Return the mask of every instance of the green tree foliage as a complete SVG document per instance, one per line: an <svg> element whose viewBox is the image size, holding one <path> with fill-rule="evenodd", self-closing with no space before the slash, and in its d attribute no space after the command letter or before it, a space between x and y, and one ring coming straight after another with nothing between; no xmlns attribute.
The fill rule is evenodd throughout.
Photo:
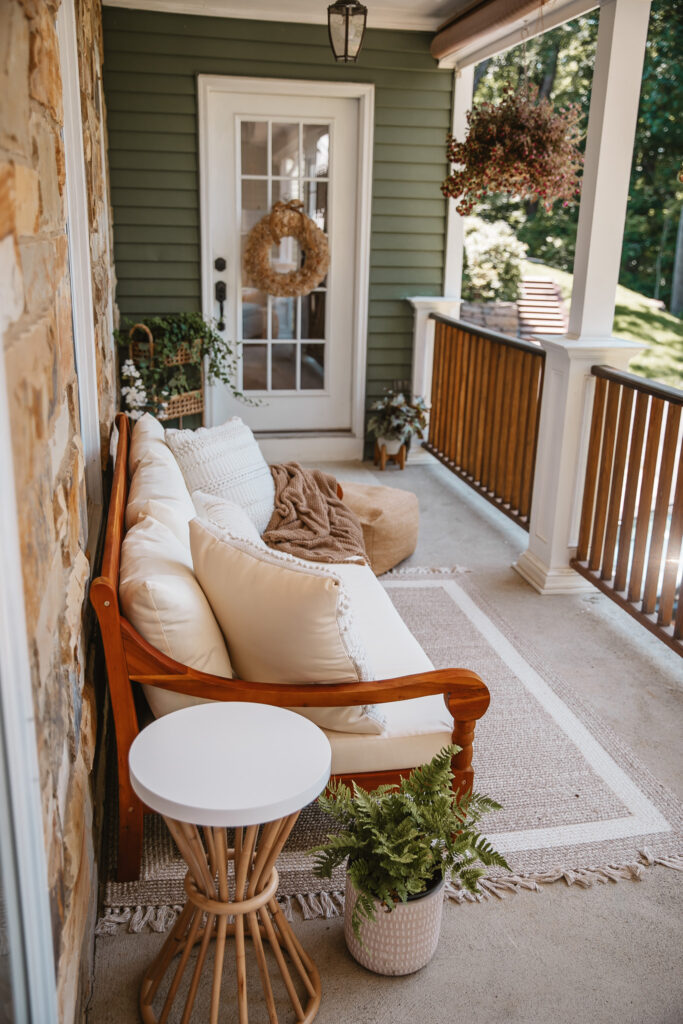
<svg viewBox="0 0 683 1024"><path fill-rule="evenodd" d="M647 295L670 301L677 224L683 198L683 190L677 180L683 153L683 96L680 55L683 50L683 0L654 0L652 5L626 221L620 283ZM475 103L484 100L499 101L506 86L519 87L527 79L539 88L539 96L550 98L558 108L569 102L578 102L584 113L584 132L587 126L599 18L597 10L479 65L475 75ZM578 204L564 209L557 204L550 213L536 205L495 196L480 206L476 213L487 221L506 220L529 249L529 255L561 270L572 271L578 218Z"/></svg>

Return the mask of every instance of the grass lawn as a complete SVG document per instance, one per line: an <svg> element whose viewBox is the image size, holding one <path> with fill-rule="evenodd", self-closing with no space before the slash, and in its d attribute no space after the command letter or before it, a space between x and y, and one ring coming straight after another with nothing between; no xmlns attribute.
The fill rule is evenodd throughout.
<svg viewBox="0 0 683 1024"><path fill-rule="evenodd" d="M683 387L683 320L655 307L647 297L618 285L613 332L616 336L643 343L649 346L631 361L630 368L632 372L679 388ZM550 278L558 284L566 302L571 296L573 275L544 265L525 261L522 265L523 276Z"/></svg>

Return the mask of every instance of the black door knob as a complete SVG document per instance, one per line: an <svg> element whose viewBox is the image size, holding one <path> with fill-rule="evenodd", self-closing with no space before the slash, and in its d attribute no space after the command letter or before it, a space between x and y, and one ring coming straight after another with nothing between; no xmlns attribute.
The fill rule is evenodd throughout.
<svg viewBox="0 0 683 1024"><path fill-rule="evenodd" d="M219 257L215 259L214 264L215 269L219 272L223 272L226 268L226 261L223 257Z"/></svg>

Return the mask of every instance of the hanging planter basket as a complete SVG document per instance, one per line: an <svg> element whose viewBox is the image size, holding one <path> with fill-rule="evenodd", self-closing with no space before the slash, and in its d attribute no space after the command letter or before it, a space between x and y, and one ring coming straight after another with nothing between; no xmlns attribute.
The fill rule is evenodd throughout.
<svg viewBox="0 0 683 1024"><path fill-rule="evenodd" d="M579 173L583 160L579 147L581 110L577 103L556 111L547 99L536 103L537 91L525 89L518 93L508 89L499 104L484 102L467 114L468 133L464 142L458 142L449 134L447 140L447 157L457 167L442 183L441 190L444 195L458 200L457 212L466 216L490 194L502 193L541 203L549 211L558 199L566 206L575 201L580 191Z"/></svg>
<svg viewBox="0 0 683 1024"><path fill-rule="evenodd" d="M178 418L182 421L182 417L202 413L204 408L204 397L203 388L165 397L153 394L152 399L157 419L164 421ZM131 340L129 354L134 363L144 360L151 366L154 362L154 339L151 331L145 324L139 323L133 326L129 334ZM192 363L197 361L196 352L198 345L196 341L192 347L186 343L179 346L174 354L165 356L162 364L167 367ZM144 335L144 340L140 340L139 334Z"/></svg>

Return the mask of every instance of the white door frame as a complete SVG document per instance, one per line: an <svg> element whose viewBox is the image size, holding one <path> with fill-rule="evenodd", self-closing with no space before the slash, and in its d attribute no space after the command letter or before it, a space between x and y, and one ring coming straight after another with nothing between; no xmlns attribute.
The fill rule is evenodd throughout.
<svg viewBox="0 0 683 1024"><path fill-rule="evenodd" d="M249 93L358 99L359 103L358 117L359 129L358 147L359 159L356 208L355 212L357 228L354 273L353 357L350 431L321 433L292 432L259 438L266 457L272 461L292 460L350 460L363 458L364 435L372 186L372 164L374 125L374 84L211 75L198 75L199 153L201 245L202 309L205 316L214 317L213 282L214 278L209 225L209 207L208 98L211 93ZM210 388L207 395L208 422L212 422Z"/></svg>

